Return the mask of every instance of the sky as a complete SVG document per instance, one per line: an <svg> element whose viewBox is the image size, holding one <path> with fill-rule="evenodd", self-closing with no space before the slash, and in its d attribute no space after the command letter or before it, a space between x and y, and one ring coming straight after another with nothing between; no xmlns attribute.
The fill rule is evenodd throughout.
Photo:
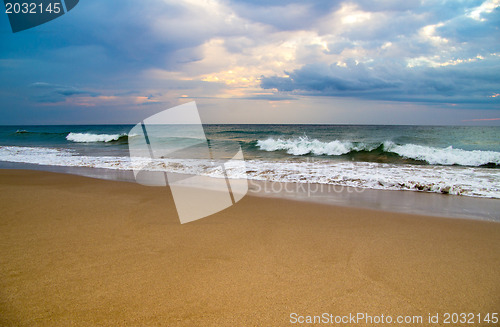
<svg viewBox="0 0 500 327"><path fill-rule="evenodd" d="M85 124L136 123L160 111L195 100L204 123L422 124L439 125L500 125L500 0L447 1L427 0L418 1L382 0L325 1L201 0L174 1L166 0L130 1L81 0L72 11L48 23L17 33L12 33L6 13L0 14L0 124Z"/></svg>

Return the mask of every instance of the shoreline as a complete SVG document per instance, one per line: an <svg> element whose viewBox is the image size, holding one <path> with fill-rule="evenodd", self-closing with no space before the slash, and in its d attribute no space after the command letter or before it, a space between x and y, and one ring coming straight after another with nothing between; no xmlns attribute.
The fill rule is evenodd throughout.
<svg viewBox="0 0 500 327"><path fill-rule="evenodd" d="M275 198L355 208L363 208L389 212L415 214L436 217L454 218L478 220L500 222L500 214L498 210L500 199L476 197L409 190L385 190L339 186L328 184L277 182L255 180L249 179L248 195L270 198ZM21 169L62 173L105 180L136 183L132 171L99 168L79 167L53 166L4 162L0 162L0 171L6 169Z"/></svg>
<svg viewBox="0 0 500 327"><path fill-rule="evenodd" d="M431 217L251 196L247 196L233 206L201 220L180 225L168 189L40 171L0 170L1 205L3 213L0 219L0 324L4 326L101 325L235 326L260 325L291 326L290 314L313 315L326 312L338 315L361 312L373 315L412 315L427 318L428 314L442 315L446 312L470 312L483 315L494 312L500 306L500 261L500 225L496 223L462 219L438 219ZM440 321L433 326L451 326Z"/></svg>

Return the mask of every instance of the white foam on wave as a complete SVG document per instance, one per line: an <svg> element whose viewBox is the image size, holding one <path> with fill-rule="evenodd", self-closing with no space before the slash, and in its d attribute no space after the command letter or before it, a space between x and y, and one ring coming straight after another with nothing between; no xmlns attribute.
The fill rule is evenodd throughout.
<svg viewBox="0 0 500 327"><path fill-rule="evenodd" d="M399 145L391 141L387 141L383 143L383 151L395 153L404 158L424 161L433 165L447 165L478 166L492 164L500 165L500 152L475 150L471 151L460 149L456 149L452 147L442 148L411 144ZM305 136L293 139L277 139L269 138L265 140L257 140L257 146L262 150L271 152L274 151L285 151L289 154L299 156L308 154L338 156L354 151L371 151L379 147L382 144L367 144L336 140L329 142L324 142Z"/></svg>
<svg viewBox="0 0 500 327"><path fill-rule="evenodd" d="M402 165L381 163L322 160L286 161L245 160L248 179L278 182L312 183L348 186L373 189L396 190L408 190L494 198L500 199L500 169L492 169L477 167L449 166ZM4 161L44 165L114 169L124 170L143 169L155 171L165 171L183 174L195 174L219 178L224 177L224 173L220 167L204 160L194 159L157 159L153 161L147 158L131 161L129 157L108 156L104 157L78 155L73 150L35 147L0 146L0 161ZM236 170L230 175L235 177ZM243 173L239 178L246 178Z"/></svg>
<svg viewBox="0 0 500 327"><path fill-rule="evenodd" d="M265 140L258 140L257 145L260 149L271 152L272 151L278 151L283 150L290 154L299 156L308 154L321 155L340 155L348 153L353 150L361 150L365 148L365 146L354 145L352 142L335 140L331 142L323 142L316 139L310 139L306 136L293 139L283 139L279 138L277 139L269 138Z"/></svg>
<svg viewBox="0 0 500 327"><path fill-rule="evenodd" d="M81 133L75 133L71 132L66 136L66 140L78 143L85 143L104 142L108 142L115 141L122 137L126 136L128 134L103 134Z"/></svg>
<svg viewBox="0 0 500 327"><path fill-rule="evenodd" d="M366 162L336 161L331 160L292 162L270 162L251 160L246 162L249 179L253 179L269 181L338 185L373 189L394 190L408 190L481 197L500 198L500 170L492 169L476 167L446 166L431 166L402 164L393 164Z"/></svg>
<svg viewBox="0 0 500 327"><path fill-rule="evenodd" d="M38 147L0 146L0 160L3 161L43 165L76 167L92 167L99 168L122 169L127 169L127 161L131 161L126 157L101 157L83 156L77 155L74 151L67 149L62 149Z"/></svg>
<svg viewBox="0 0 500 327"><path fill-rule="evenodd" d="M154 171L166 171L175 173L196 174L213 174L213 177L224 177L222 170L220 176L217 176L217 170L210 162L196 159L166 159L134 158L134 162L129 157L113 156L91 156L79 155L75 151L68 149L64 149L37 147L0 146L0 161L35 164L40 165L96 168L125 170L144 169Z"/></svg>
<svg viewBox="0 0 500 327"><path fill-rule="evenodd" d="M438 148L412 144L398 145L392 142L388 141L384 143L384 150L388 152L392 152L406 158L425 161L430 164L445 165L478 166L493 163L500 166L500 152L475 150L473 151L469 151L461 149L456 149L451 146L444 148Z"/></svg>

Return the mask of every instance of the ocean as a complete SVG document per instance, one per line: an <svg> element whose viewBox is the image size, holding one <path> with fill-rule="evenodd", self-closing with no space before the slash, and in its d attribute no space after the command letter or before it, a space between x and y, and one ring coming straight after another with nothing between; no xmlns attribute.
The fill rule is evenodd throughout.
<svg viewBox="0 0 500 327"><path fill-rule="evenodd" d="M428 126L311 125L203 125L209 144L216 144L218 153L229 159L234 155L234 143L239 143L244 155L248 179L257 181L309 183L370 189L395 190L450 194L465 197L500 198L500 127ZM130 159L128 142L137 135L128 135L133 125L67 125L63 126L0 126L0 162L9 167L30 165L42 169L46 167L80 167L130 172L134 168ZM219 177L203 160L196 158L196 149L193 149L192 160L170 162L166 159L159 160L157 166L149 168L167 170L178 173L197 174ZM160 136L161 142L169 145L169 136Z"/></svg>

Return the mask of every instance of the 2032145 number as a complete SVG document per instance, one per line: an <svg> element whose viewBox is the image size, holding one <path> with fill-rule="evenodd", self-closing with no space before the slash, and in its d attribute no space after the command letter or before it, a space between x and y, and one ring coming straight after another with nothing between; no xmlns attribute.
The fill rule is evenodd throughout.
<svg viewBox="0 0 500 327"><path fill-rule="evenodd" d="M6 13L9 14L20 14L18 13L27 14L32 14L51 13L58 14L61 12L61 8L60 3L56 2L57 3L49 3L46 7L41 2L40 4L34 3L5 3L6 9Z"/></svg>
<svg viewBox="0 0 500 327"><path fill-rule="evenodd" d="M484 315L471 313L445 313L443 316L443 323L448 324L452 323L453 325L458 323L463 324L476 324L474 323L483 324L497 324L499 320L498 313L489 313Z"/></svg>

